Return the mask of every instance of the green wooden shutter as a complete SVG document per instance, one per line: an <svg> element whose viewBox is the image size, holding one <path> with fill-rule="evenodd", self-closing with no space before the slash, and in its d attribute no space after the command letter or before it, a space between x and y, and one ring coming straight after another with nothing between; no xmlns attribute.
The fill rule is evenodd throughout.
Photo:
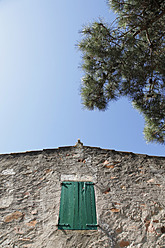
<svg viewBox="0 0 165 248"><path fill-rule="evenodd" d="M60 207L59 220L59 229L65 229L80 230L93 229L93 230L97 229L96 213L95 198L93 183L91 182L63 182L62 184L61 197Z"/></svg>
<svg viewBox="0 0 165 248"><path fill-rule="evenodd" d="M97 229L97 220L96 213L95 198L94 187L92 182L87 182L85 183L86 187L86 190L85 195L86 199L85 201L86 217L86 229L90 229L94 230Z"/></svg>

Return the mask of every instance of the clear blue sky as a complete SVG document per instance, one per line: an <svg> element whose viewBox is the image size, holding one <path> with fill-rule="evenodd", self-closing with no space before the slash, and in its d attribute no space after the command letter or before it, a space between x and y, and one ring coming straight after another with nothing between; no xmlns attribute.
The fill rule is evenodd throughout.
<svg viewBox="0 0 165 248"><path fill-rule="evenodd" d="M160 145L150 144L146 144L142 133L144 126L144 121L137 111L133 109L130 103L125 99L111 104L108 111L104 112L84 110L81 101L79 92L82 73L79 67L81 60L81 53L77 51L75 46L80 38L80 31L83 25L98 19L98 17L102 17L106 22L111 22L115 16L109 10L105 0L37 0L1 0L0 5L0 121L0 153L4 153L17 152L31 150L39 150L45 148L55 148L61 146L73 146L79 137L85 145L131 152L155 155L165 155L165 147Z"/></svg>

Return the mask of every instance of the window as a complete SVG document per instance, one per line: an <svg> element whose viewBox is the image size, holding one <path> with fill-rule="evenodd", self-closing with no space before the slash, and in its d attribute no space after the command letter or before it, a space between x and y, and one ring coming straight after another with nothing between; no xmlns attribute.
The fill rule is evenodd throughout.
<svg viewBox="0 0 165 248"><path fill-rule="evenodd" d="M62 185L61 194L60 209L58 227L59 229L84 230L91 230L89 229L95 230L97 229L96 212L95 200L94 187L92 182L73 182L69 181L67 182L63 182Z"/></svg>

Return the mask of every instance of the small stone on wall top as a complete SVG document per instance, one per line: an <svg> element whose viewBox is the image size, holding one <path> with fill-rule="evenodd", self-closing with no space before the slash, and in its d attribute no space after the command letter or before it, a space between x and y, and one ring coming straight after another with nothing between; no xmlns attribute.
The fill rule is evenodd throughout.
<svg viewBox="0 0 165 248"><path fill-rule="evenodd" d="M81 148L82 146L83 148L83 144L80 140L79 138L77 142L75 145L75 147Z"/></svg>

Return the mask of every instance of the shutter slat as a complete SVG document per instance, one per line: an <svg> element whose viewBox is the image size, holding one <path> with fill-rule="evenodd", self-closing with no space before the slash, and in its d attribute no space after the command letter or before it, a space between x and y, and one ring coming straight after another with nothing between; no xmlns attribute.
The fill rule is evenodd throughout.
<svg viewBox="0 0 165 248"><path fill-rule="evenodd" d="M73 229L77 229L77 225L79 217L79 209L78 194L78 183L76 182L74 182L74 186L73 197Z"/></svg>
<svg viewBox="0 0 165 248"><path fill-rule="evenodd" d="M86 204L87 220L87 224L86 222L87 229L97 229L97 228L96 224L97 226L96 214L95 197L93 184L88 182L88 184L86 186Z"/></svg>
<svg viewBox="0 0 165 248"><path fill-rule="evenodd" d="M85 207L86 199L86 195L85 182L79 182L80 188L80 229L86 229L86 205Z"/></svg>
<svg viewBox="0 0 165 248"><path fill-rule="evenodd" d="M70 223L70 227L69 229L73 227L73 192L74 186L72 182L68 187L67 194L68 201L66 206L66 210L68 221L69 225Z"/></svg>

